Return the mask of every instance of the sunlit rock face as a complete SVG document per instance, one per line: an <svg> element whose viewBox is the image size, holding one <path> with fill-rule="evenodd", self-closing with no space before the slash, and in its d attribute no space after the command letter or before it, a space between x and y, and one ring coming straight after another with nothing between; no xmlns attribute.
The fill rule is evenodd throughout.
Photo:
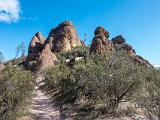
<svg viewBox="0 0 160 120"><path fill-rule="evenodd" d="M53 67L58 64L59 64L59 62L55 54L51 52L51 50L49 44L47 44L43 50L42 51L42 52L39 57L37 63L37 70L40 71L44 71L42 70L46 69L50 67Z"/></svg>
<svg viewBox="0 0 160 120"><path fill-rule="evenodd" d="M60 24L55 28L50 31L46 44L47 42L50 45L51 49L53 52L57 52L64 51L64 52L72 50L73 48L77 46L81 46L83 45L80 40L78 36L74 26L73 25L71 21L66 21Z"/></svg>
<svg viewBox="0 0 160 120"><path fill-rule="evenodd" d="M109 37L109 32L107 31L102 27L97 27L97 28L94 33L95 35L92 41L92 43L90 49L90 53L99 53L101 54L109 52L114 50L113 43L108 39Z"/></svg>
<svg viewBox="0 0 160 120"><path fill-rule="evenodd" d="M37 32L33 37L31 40L30 45L29 43L28 55L27 59L28 61L32 61L37 59L39 55L42 51L44 47L44 45L46 38L39 32Z"/></svg>
<svg viewBox="0 0 160 120"><path fill-rule="evenodd" d="M132 57L136 64L137 63L140 65L149 67L153 67L149 62L142 57L136 54L135 50L132 46L125 42L127 41L122 37L124 36L118 35L120 36L116 36L116 37L112 39L112 41L116 50L118 51L119 50L125 50L128 54L128 55Z"/></svg>
<svg viewBox="0 0 160 120"><path fill-rule="evenodd" d="M97 27L94 33L95 36L94 37L92 41L91 47L90 48L90 52L91 54L96 53L104 54L108 54L114 51L114 52L122 50L126 51L130 57L134 60L134 62L139 64L140 65L146 66L148 67L152 67L152 65L146 60L142 57L136 54L135 50L132 46L127 43L126 42L125 38L121 35L119 35L113 38L112 39L110 42L109 37L109 32L102 27Z"/></svg>

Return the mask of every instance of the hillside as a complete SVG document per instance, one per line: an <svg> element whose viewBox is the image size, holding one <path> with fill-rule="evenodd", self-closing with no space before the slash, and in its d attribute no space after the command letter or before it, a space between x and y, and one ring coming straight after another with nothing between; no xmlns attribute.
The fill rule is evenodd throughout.
<svg viewBox="0 0 160 120"><path fill-rule="evenodd" d="M147 120L160 120L160 70L153 67L151 63L141 56L136 54L136 50L131 46L123 36L119 35L111 39L110 38L110 33L104 28L100 26L95 29L94 37L91 41L91 46L85 45L85 42L79 38L75 27L71 21L65 21L52 29L46 39L42 34L43 33L37 32L32 38L28 50L28 55L25 57L23 56L15 60L0 64L0 90L1 88L0 97L0 119L5 120L27 119L30 120L63 120L67 119L89 120L95 119L100 120Z"/></svg>

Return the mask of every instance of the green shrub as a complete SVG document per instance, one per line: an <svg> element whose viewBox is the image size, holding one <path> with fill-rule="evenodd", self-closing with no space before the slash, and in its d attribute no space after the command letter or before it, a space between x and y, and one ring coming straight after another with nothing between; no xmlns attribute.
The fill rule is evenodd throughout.
<svg viewBox="0 0 160 120"><path fill-rule="evenodd" d="M122 102L132 102L141 106L145 107L146 106L141 104L137 101L141 101L146 100L145 95L149 93L147 89L149 89L149 86L154 90L159 87L156 81L160 82L156 77L157 71L152 68L141 66L135 63L132 57L129 57L125 51L121 51L119 52L113 53L106 55L100 55L98 54L89 56L86 64L83 60L76 61L75 66L71 68L67 66L64 61L60 66L49 70L45 73L46 81L46 85L49 85L50 90L57 89L62 98L61 99L64 103L69 103L78 104L80 117L87 119L92 119L99 116L101 114L105 114L116 113L119 105ZM152 82L155 85L151 85ZM154 86L158 86L156 87L154 89ZM143 99L144 100L140 100L140 98ZM160 94L156 94L157 96ZM151 96L148 97L152 98ZM129 108L132 109L134 108Z"/></svg>
<svg viewBox="0 0 160 120"><path fill-rule="evenodd" d="M31 73L21 68L8 66L1 72L0 77L0 119L7 120L15 120L16 118L22 110L21 107L24 107L24 104L30 95L30 94L33 89L33 78Z"/></svg>

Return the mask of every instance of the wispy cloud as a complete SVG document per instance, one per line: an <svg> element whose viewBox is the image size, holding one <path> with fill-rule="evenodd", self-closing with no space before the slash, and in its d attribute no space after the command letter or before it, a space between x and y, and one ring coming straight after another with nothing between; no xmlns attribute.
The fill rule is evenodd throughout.
<svg viewBox="0 0 160 120"><path fill-rule="evenodd" d="M37 21L38 19L38 17L21 17L21 20L30 21Z"/></svg>
<svg viewBox="0 0 160 120"><path fill-rule="evenodd" d="M5 22L9 23L18 21L20 18L20 10L21 12L20 8L20 4L19 0L0 0L0 22Z"/></svg>

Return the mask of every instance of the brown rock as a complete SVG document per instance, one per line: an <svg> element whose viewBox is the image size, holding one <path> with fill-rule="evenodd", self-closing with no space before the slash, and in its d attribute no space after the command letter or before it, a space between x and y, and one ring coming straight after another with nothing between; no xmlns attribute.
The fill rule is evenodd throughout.
<svg viewBox="0 0 160 120"><path fill-rule="evenodd" d="M114 49L113 43L112 42L108 40L109 34L104 28L100 27L98 27L95 31L95 37L93 39L90 50L90 53L101 53L99 54L110 52L108 51L113 51Z"/></svg>
<svg viewBox="0 0 160 120"><path fill-rule="evenodd" d="M95 36L99 34L103 34L103 36L105 36L108 40L109 36L109 32L104 29L104 28L100 26L98 27L97 28L94 33L95 35Z"/></svg>
<svg viewBox="0 0 160 120"><path fill-rule="evenodd" d="M27 61L31 61L36 60L39 55L42 51L44 47L45 40L46 40L44 36L43 38L43 35L39 32L38 31L32 39L29 46L28 54Z"/></svg>
<svg viewBox="0 0 160 120"><path fill-rule="evenodd" d="M51 52L51 50L49 44L46 44L45 49L44 48L40 56L39 57L37 64L37 67L38 71L42 71L47 68L52 67L58 64L59 64L59 62L55 54Z"/></svg>
<svg viewBox="0 0 160 120"><path fill-rule="evenodd" d="M154 66L150 64L147 60L142 57L138 55L137 54L134 58L135 62L143 66L149 67L153 67Z"/></svg>
<svg viewBox="0 0 160 120"><path fill-rule="evenodd" d="M73 25L70 21L66 21L62 23L55 28L51 30L51 31L47 40L47 44L48 42L51 47L51 50L55 52L65 51L69 51L75 47L78 46L82 46L82 44Z"/></svg>
<svg viewBox="0 0 160 120"><path fill-rule="evenodd" d="M123 36L119 35L120 36L116 36L116 37L112 39L113 44L120 44L125 43L125 38L124 40Z"/></svg>

